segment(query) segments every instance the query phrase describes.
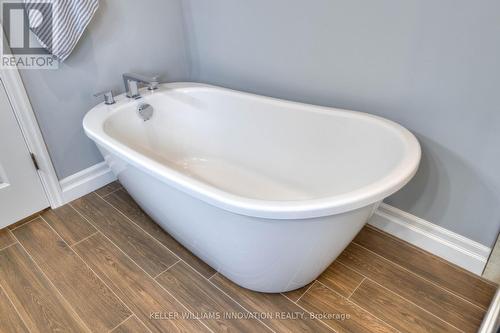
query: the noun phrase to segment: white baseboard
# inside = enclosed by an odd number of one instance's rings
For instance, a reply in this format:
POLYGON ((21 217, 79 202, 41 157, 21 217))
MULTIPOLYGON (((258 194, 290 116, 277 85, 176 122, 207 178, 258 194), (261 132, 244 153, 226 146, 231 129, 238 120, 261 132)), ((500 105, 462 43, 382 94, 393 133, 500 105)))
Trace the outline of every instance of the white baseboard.
POLYGON ((62 191, 62 195, 64 203, 68 203, 106 185, 117 179, 105 162, 102 162, 61 180, 60 184, 62 191))
POLYGON ((491 249, 481 244, 448 230, 413 215, 383 203, 368 223, 394 236, 404 240, 412 244, 444 259, 476 274, 481 275, 487 262, 491 249))

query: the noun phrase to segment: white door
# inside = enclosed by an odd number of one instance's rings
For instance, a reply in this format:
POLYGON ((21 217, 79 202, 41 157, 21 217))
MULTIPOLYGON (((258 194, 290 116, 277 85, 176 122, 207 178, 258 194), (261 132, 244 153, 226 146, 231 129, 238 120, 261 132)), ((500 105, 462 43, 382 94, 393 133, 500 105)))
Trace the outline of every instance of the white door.
POLYGON ((48 202, 35 166, 10 103, 3 83, 0 79, 0 229, 31 215, 49 206, 48 202))

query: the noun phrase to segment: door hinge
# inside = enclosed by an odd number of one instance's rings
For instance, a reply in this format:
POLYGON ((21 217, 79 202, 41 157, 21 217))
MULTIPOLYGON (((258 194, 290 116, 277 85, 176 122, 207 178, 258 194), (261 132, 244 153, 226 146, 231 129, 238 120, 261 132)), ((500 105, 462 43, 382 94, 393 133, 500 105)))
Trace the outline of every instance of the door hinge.
POLYGON ((36 159, 36 156, 32 153, 30 153, 31 158, 34 165, 36 169, 36 170, 40 170, 39 165, 36 159))

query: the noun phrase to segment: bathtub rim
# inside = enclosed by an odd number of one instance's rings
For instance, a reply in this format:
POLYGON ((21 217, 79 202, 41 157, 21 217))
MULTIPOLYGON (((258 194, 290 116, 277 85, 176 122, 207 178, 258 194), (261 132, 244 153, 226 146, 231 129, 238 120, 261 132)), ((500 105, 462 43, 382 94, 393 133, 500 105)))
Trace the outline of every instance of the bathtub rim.
POLYGON ((421 156, 420 144, 414 135, 404 127, 390 120, 367 113, 296 102, 248 93, 212 85, 189 82, 162 83, 159 90, 155 91, 141 90, 143 98, 139 100, 130 100, 123 94, 116 97, 116 104, 112 105, 99 104, 86 113, 83 122, 84 130, 87 136, 105 149, 164 183, 216 207, 241 215, 270 219, 307 219, 339 214, 358 209, 382 200, 396 192, 409 182, 418 170, 421 156), (103 125, 107 119, 131 103, 146 102, 149 96, 172 90, 200 89, 199 88, 220 90, 227 93, 240 94, 247 97, 262 99, 276 103, 282 103, 303 108, 311 107, 315 110, 304 110, 304 112, 329 112, 333 110, 342 112, 347 116, 368 118, 394 130, 400 134, 407 147, 404 157, 394 170, 379 180, 352 191, 337 195, 312 199, 296 201, 273 201, 248 198, 225 191, 184 174, 146 156, 124 144, 105 132, 103 125))

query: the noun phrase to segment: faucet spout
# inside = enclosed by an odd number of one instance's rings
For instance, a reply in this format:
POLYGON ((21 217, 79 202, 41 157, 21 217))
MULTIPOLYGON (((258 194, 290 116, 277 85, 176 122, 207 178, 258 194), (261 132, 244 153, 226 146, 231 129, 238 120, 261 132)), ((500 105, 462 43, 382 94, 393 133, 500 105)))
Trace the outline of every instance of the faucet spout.
POLYGON ((122 75, 125 87, 127 97, 137 99, 141 97, 139 91, 139 85, 147 85, 149 90, 154 90, 158 88, 159 83, 158 76, 148 77, 143 75, 132 73, 126 73, 122 75))

